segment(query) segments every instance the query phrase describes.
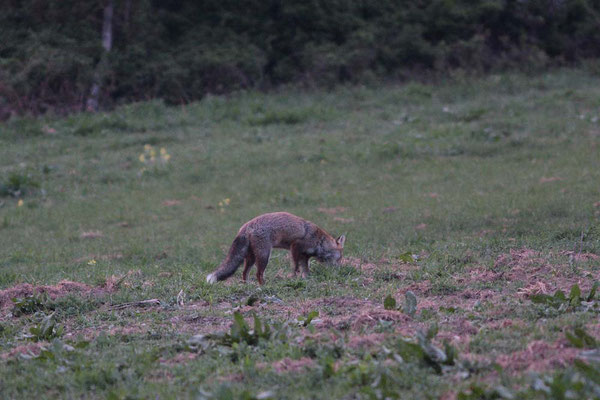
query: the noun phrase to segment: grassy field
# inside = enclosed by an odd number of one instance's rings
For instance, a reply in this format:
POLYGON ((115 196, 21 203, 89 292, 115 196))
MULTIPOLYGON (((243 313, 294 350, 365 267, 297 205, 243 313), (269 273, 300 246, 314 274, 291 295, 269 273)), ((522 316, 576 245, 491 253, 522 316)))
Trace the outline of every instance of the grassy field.
POLYGON ((562 70, 535 76, 510 74, 432 84, 339 88, 331 92, 244 93, 171 108, 157 102, 128 105, 106 114, 15 120, 0 126, 0 397, 257 399, 360 398, 600 398, 598 299, 592 289, 600 270, 600 77, 582 71, 562 70), (347 234, 344 264, 335 268, 313 262, 309 279, 292 279, 287 252, 275 250, 265 274, 266 284, 241 283, 241 271, 227 281, 210 287, 204 278, 220 263, 240 225, 259 213, 286 210, 316 223, 332 234, 347 234))

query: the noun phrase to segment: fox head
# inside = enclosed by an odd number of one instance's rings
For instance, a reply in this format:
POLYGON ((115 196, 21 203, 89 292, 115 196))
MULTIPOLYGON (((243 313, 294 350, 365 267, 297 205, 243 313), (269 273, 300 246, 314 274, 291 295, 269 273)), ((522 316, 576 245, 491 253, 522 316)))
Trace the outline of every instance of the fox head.
POLYGON ((329 237, 322 242, 320 247, 317 251, 316 257, 320 262, 338 264, 341 260, 343 256, 343 249, 345 241, 345 235, 340 235, 337 239, 333 239, 333 237, 329 237))

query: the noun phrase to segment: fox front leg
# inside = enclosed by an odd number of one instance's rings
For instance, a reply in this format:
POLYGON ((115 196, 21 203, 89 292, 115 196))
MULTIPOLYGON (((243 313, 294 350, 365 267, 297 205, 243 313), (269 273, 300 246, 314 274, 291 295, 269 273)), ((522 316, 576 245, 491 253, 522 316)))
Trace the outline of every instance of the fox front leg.
POLYGON ((300 263, 302 268, 302 276, 305 280, 309 275, 309 257, 304 256, 306 257, 302 258, 300 263))
POLYGON ((303 251, 299 245, 293 244, 290 249, 291 253, 292 262, 293 270, 293 277, 296 277, 300 271, 300 268, 302 268, 302 277, 305 278, 308 276, 308 257, 303 251))
POLYGON ((292 258, 291 262, 293 270, 291 277, 295 278, 298 274, 300 270, 300 267, 297 261, 292 258))

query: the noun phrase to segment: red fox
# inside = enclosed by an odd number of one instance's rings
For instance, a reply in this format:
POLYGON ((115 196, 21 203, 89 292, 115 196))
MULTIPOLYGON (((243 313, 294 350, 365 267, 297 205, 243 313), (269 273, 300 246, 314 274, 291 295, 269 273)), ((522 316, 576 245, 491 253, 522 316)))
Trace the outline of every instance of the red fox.
POLYGON ((260 285, 264 284, 263 274, 268 263, 272 248, 280 248, 290 250, 294 271, 292 275, 296 276, 302 267, 302 277, 306 278, 309 272, 309 257, 314 257, 321 262, 337 264, 342 259, 345 240, 345 234, 336 239, 313 223, 286 212, 276 212, 261 215, 247 222, 241 227, 230 248, 228 254, 217 270, 207 276, 207 282, 211 284, 226 279, 235 273, 243 260, 244 266, 242 278, 245 283, 249 271, 256 262, 257 269, 256 276, 260 285))

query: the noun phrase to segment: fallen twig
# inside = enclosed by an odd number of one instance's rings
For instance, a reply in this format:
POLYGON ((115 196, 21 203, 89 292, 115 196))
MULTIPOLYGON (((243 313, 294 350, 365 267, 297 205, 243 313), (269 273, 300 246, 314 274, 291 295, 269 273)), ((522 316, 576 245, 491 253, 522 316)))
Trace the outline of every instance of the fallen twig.
POLYGON ((110 306, 109 309, 113 310, 117 310, 134 307, 147 307, 161 305, 161 304, 160 300, 156 299, 148 299, 150 300, 145 300, 133 302, 119 304, 110 306))

